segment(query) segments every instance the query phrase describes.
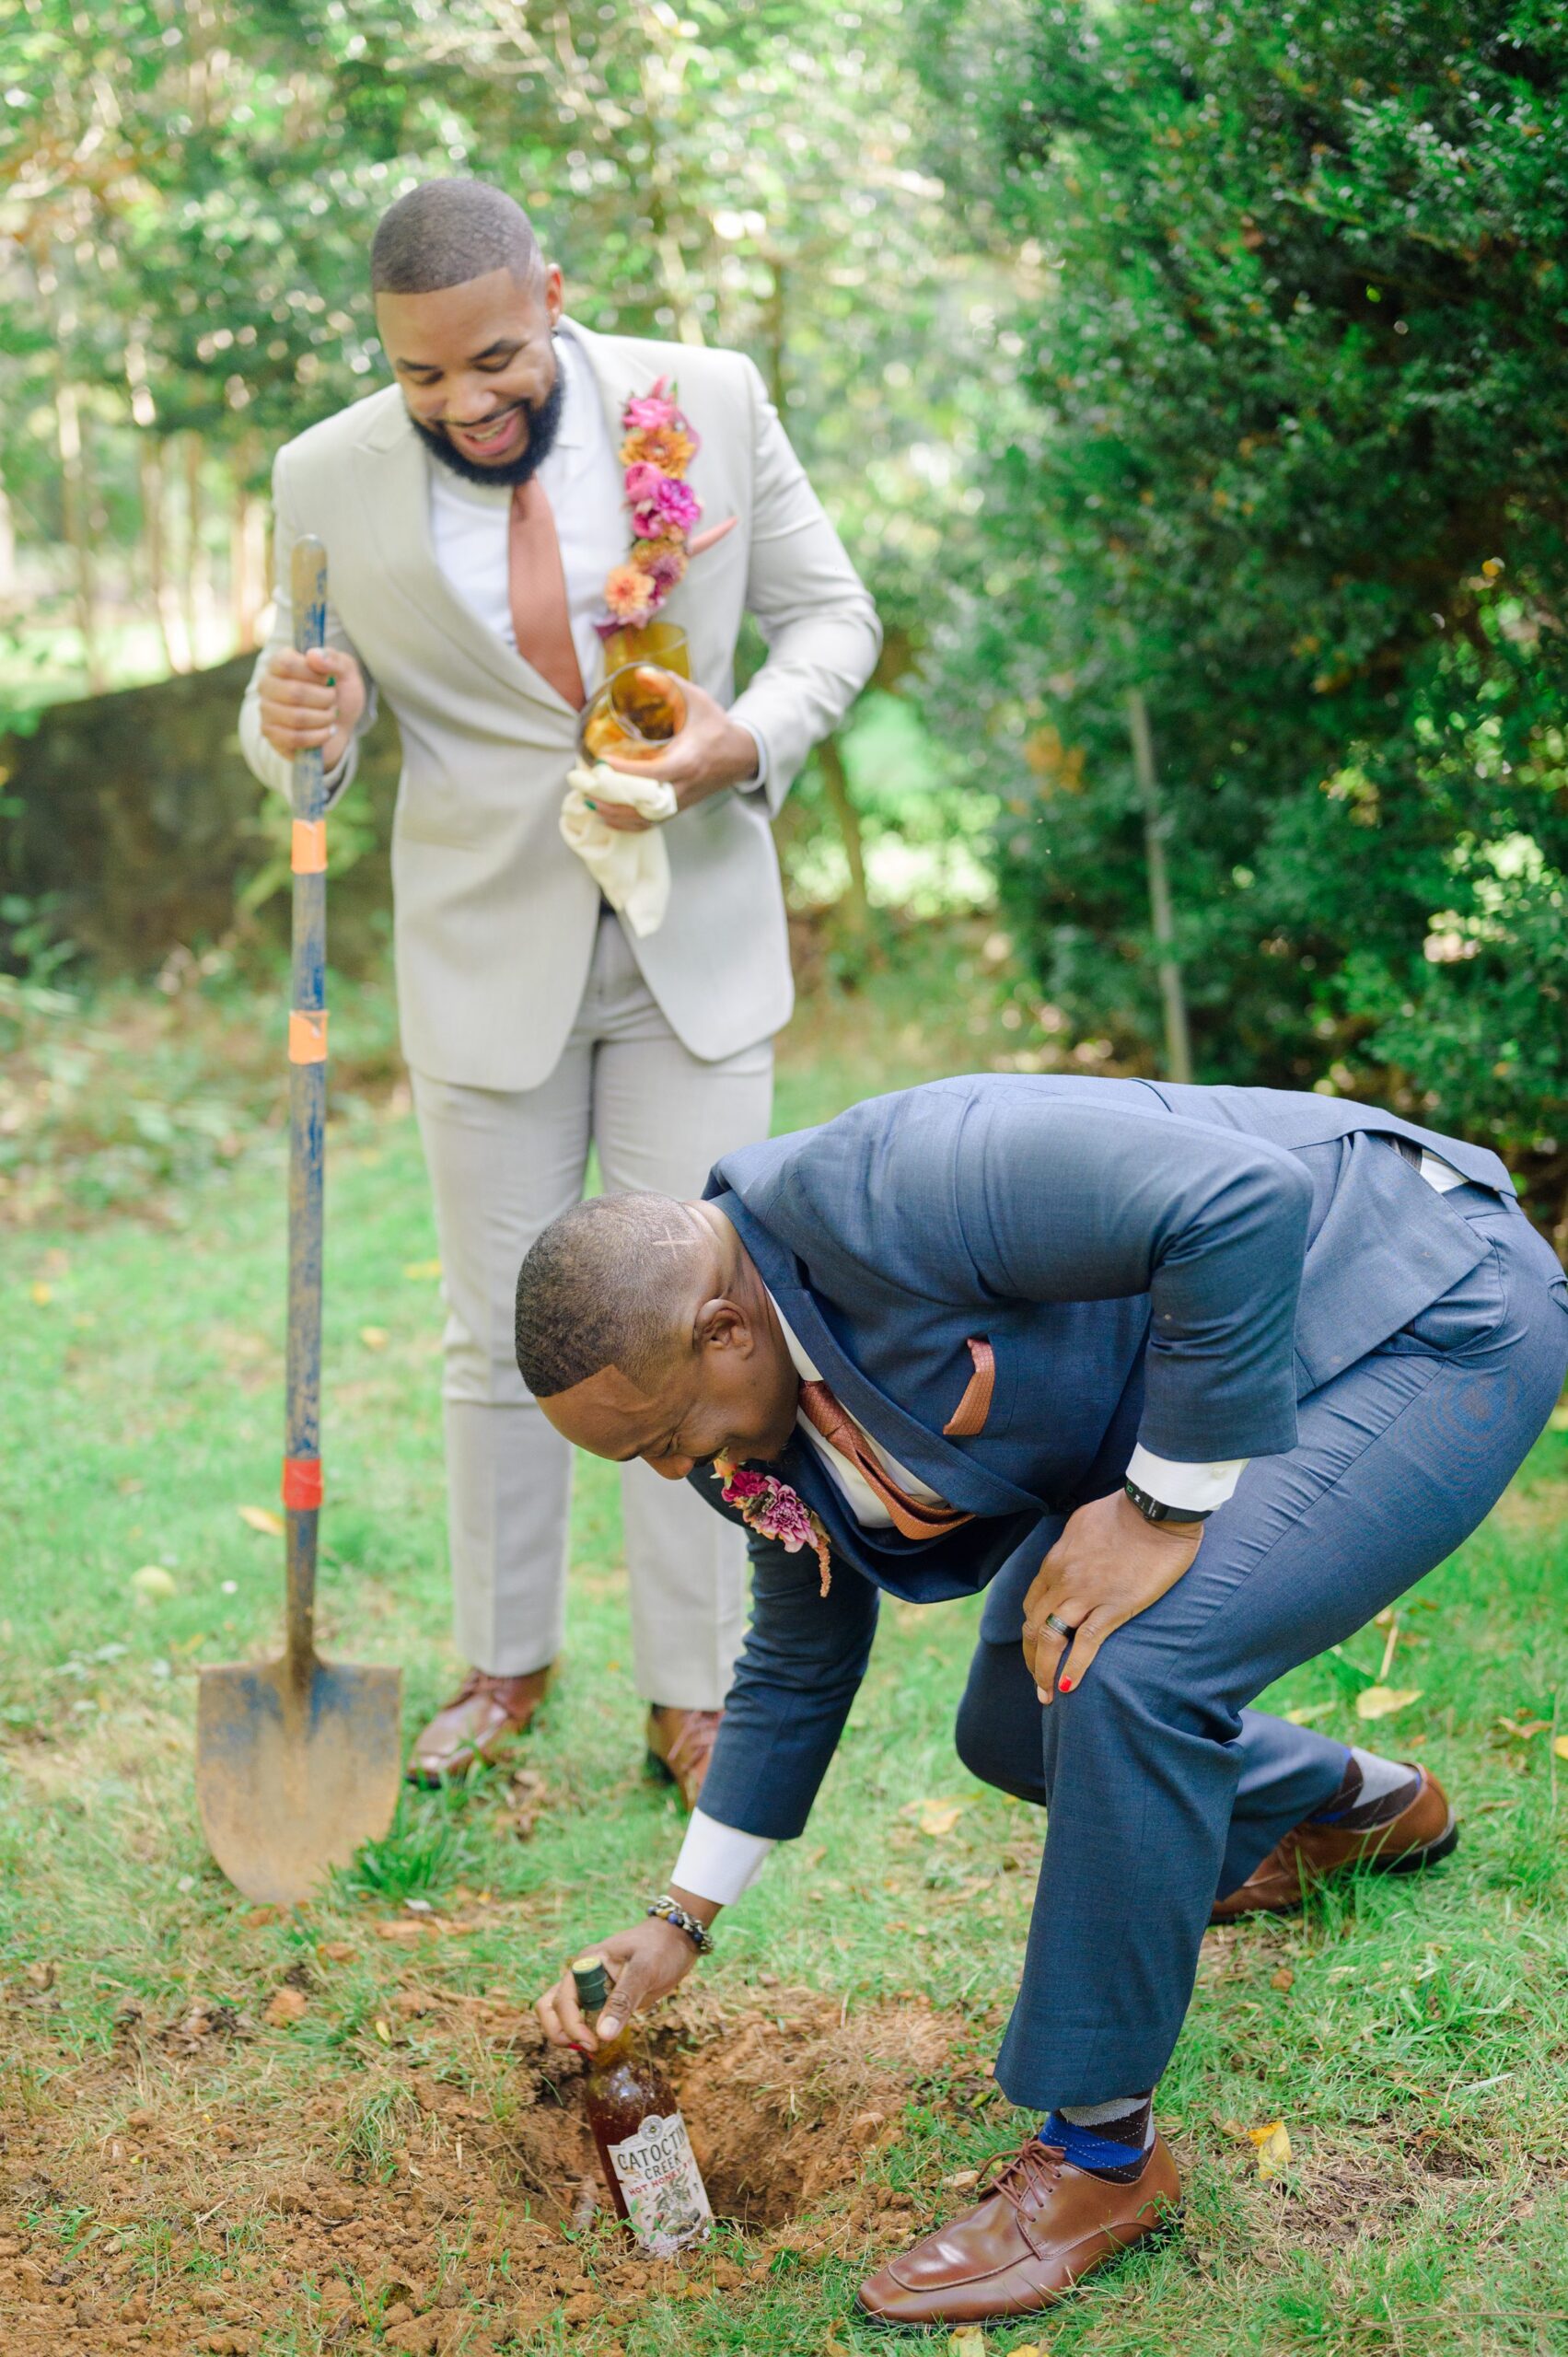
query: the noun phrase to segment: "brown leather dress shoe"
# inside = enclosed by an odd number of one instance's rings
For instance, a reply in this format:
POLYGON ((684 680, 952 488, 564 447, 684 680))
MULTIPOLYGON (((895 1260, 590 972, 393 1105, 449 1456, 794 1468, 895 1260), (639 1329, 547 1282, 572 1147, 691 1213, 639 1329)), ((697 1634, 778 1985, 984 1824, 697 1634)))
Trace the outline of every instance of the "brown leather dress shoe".
POLYGON ((1307 1888, 1327 1875, 1358 1865, 1381 1873, 1413 1873, 1450 1854, 1458 1843, 1458 1821, 1443 1788, 1425 1770, 1406 1762, 1420 1778, 1418 1792, 1405 1808, 1387 1824, 1360 1831, 1304 1822, 1279 1842, 1242 1886, 1214 1902, 1210 1923, 1225 1923, 1253 1911, 1285 1914, 1301 1909, 1307 1888))
POLYGON ((859 2305, 879 2322, 921 2327, 958 2325, 1034 2313, 1055 2305, 1085 2275, 1127 2248, 1170 2230, 1180 2219, 1180 2183, 1169 2151, 1158 2135, 1140 2176, 1129 2184, 1102 2179, 1071 2165, 1061 2150, 1032 2138, 1005 2160, 995 2183, 977 2207, 923 2238, 860 2285, 859 2305))
POLYGON ((489 1761, 498 1757, 509 1740, 527 1729, 541 1703, 553 1674, 553 1665, 539 1671, 509 1678, 470 1669, 458 1695, 441 1709, 415 1740, 405 1773, 408 1781, 423 1785, 437 1785, 464 1775, 476 1760, 489 1761))
POLYGON ((694 1809, 723 1716, 722 1711, 688 1710, 655 1704, 649 1707, 646 1739, 650 1767, 666 1781, 677 1784, 687 1810, 694 1809))

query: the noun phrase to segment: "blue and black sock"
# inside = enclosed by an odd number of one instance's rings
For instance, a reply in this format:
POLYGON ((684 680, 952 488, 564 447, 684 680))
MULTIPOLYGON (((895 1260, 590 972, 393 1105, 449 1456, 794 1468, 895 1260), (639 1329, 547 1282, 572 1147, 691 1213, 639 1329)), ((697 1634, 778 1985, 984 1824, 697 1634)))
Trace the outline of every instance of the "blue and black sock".
POLYGON ((1414 1801, 1421 1788, 1421 1771, 1409 1763, 1394 1762, 1358 1747, 1350 1748, 1341 1786, 1331 1799, 1306 1821, 1308 1825, 1353 1831, 1371 1830, 1392 1822, 1414 1801))
POLYGON ((1141 2176, 1155 2141, 1151 2093, 1087 2106, 1070 2106, 1054 2109, 1038 2132, 1040 2142, 1062 2148, 1070 2165, 1109 2181, 1130 2182, 1141 2176))

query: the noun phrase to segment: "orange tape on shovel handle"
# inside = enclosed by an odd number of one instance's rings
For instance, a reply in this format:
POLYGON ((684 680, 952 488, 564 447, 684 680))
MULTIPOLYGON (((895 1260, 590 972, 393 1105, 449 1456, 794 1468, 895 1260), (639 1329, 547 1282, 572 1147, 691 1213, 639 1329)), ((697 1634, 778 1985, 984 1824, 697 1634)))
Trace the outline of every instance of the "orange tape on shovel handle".
POLYGON ((290 1010, 288 1029, 288 1059, 292 1063, 304 1064, 326 1062, 328 1013, 290 1010))
POLYGON ((295 820, 292 826, 291 847, 291 867, 294 873, 305 875, 323 873, 328 865, 326 820, 295 820))
POLYGON ((323 1502, 324 1487, 322 1465, 319 1457, 286 1457, 283 1459, 282 1500, 286 1509, 306 1510, 319 1508, 323 1502))

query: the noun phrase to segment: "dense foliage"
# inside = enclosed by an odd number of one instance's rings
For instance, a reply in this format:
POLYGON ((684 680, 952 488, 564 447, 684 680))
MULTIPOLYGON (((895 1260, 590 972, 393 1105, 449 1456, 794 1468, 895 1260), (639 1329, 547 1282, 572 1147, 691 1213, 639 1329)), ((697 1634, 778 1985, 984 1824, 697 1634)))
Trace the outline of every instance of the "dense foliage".
POLYGON ((1126 696, 1141 689, 1153 716, 1199 1076, 1376 1093, 1548 1167, 1568 1138, 1568 20, 1546 0, 1198 0, 1182 8, 1029 0, 1026 8, 932 17, 929 73, 943 99, 950 155, 1040 267, 1040 289, 1016 321, 1028 415, 1005 417, 989 439, 985 562, 948 667, 960 691, 984 709, 1013 811, 1001 849, 1004 889, 1048 994, 1122 1055, 1154 1057, 1159 1028, 1126 696))
MULTIPOLYGON (((116 598, 164 605, 166 651, 178 663, 192 654, 178 610, 192 570, 234 571, 224 527, 232 495, 262 491, 277 442, 381 379, 366 285, 366 250, 375 217, 405 186, 440 172, 492 177, 527 203, 587 324, 752 352, 900 636, 918 628, 935 575, 968 373, 929 368, 928 354, 953 343, 977 289, 952 263, 963 248, 936 181, 922 170, 898 0, 773 0, 737 12, 714 0, 515 5, 505 0, 122 0, 86 12, 76 0, 17 0, 0 30, 0 471, 19 540, 75 551, 72 619, 87 638, 111 639, 116 598)), ((116 667, 89 646, 86 672, 107 678, 116 667)))

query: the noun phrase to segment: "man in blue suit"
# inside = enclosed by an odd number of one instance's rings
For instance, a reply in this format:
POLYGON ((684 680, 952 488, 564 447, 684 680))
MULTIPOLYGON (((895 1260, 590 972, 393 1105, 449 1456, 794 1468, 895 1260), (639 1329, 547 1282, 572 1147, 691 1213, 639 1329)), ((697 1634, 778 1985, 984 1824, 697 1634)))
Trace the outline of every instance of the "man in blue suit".
MULTIPOLYGON (((861 2288, 863 2305, 889 2322, 958 2323, 1045 2308, 1092 2267, 1169 2223, 1180 2188, 1151 2119, 1151 2096, 1177 2038, 1210 1919, 1298 1904, 1306 1877, 1354 1864, 1410 1872, 1455 1847, 1455 1817, 1434 1778, 1250 1709, 1272 1680, 1355 1631, 1455 1549, 1486 1515, 1547 1419, 1568 1365, 1568 1286, 1495 1156, 1377 1110, 1310 1095, 1108 1080, 977 1076, 865 1103, 826 1126, 727 1155, 698 1204, 625 1195, 583 1204, 540 1237, 518 1278, 517 1343, 523 1376, 559 1431, 600 1456, 644 1460, 752 1525, 754 1616, 708 1776, 670 1887, 638 1926, 601 1944, 614 1984, 598 2035, 676 1984, 776 1840, 800 1834, 868 1659, 880 1590, 919 1603, 987 1591, 956 1741, 974 1773, 1050 1810, 1045 1853, 1020 1989, 995 2071, 1006 2096, 1048 2116, 977 2207, 895 2258, 861 2288)), ((552 2036, 592 2046, 567 1976, 540 2003, 552 2036)))

